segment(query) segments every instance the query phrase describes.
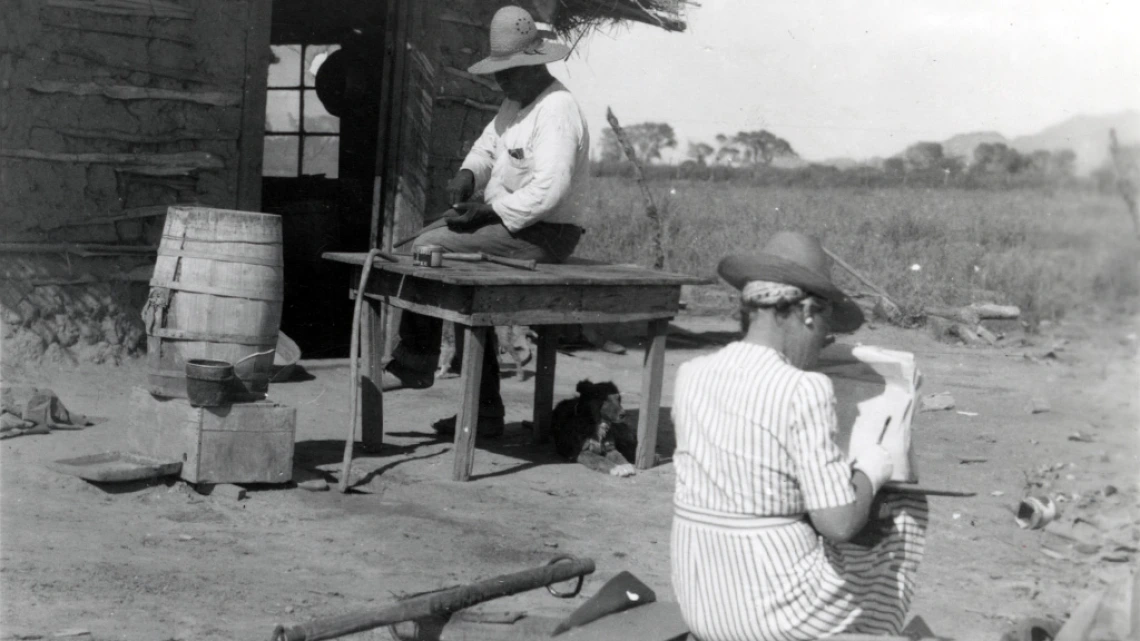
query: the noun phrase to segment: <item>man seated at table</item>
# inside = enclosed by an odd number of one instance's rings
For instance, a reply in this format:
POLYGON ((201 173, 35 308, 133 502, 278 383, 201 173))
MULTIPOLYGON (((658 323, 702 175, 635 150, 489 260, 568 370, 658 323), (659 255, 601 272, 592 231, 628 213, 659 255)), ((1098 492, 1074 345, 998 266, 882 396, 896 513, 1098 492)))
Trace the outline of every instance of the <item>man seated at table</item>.
MULTIPOLYGON (((569 90, 549 73, 545 64, 564 59, 570 51, 566 45, 545 39, 526 10, 508 5, 496 12, 490 27, 490 55, 468 69, 472 74, 493 75, 506 98, 447 186, 453 209, 446 213, 447 226, 419 236, 417 244, 442 246, 447 252, 482 252, 503 257, 529 259, 545 263, 563 263, 574 250, 584 230, 578 224, 580 209, 578 203, 588 179, 589 138, 586 120, 569 90), (484 203, 468 200, 482 188, 484 203)), ((400 341, 384 374, 382 390, 431 387, 440 353, 441 320, 405 311, 399 328, 400 341)), ((503 432, 504 410, 499 388, 498 352, 492 332, 484 356, 477 435, 495 437, 503 432)), ((455 417, 436 422, 433 426, 442 435, 454 433, 455 417)))

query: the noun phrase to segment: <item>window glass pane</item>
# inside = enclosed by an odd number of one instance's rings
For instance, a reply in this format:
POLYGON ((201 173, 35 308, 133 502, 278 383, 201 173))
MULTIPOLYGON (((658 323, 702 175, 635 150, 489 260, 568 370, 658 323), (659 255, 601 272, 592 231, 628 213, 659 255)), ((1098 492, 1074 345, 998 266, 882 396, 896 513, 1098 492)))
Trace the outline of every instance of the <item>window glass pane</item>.
POLYGON ((309 132, 318 132, 339 133, 339 118, 329 114, 319 99, 315 90, 305 90, 304 101, 304 131, 309 132))
POLYGON ((282 177, 297 177, 299 137, 295 136, 275 136, 267 135, 264 139, 263 176, 282 177))
POLYGON ((301 45, 272 45, 271 50, 274 56, 269 67, 267 83, 269 87, 293 87, 301 85, 301 45))
POLYGON ((267 94, 266 109, 266 132, 298 132, 300 121, 300 90, 268 90, 267 94))
POLYGON ((338 170, 339 137, 333 136, 307 136, 304 140, 304 155, 302 161, 302 173, 306 175, 324 174, 328 178, 338 178, 338 170))
POLYGON ((328 55, 340 49, 340 45, 310 45, 305 48, 304 67, 304 84, 307 88, 315 86, 315 76, 319 68, 323 63, 328 55))

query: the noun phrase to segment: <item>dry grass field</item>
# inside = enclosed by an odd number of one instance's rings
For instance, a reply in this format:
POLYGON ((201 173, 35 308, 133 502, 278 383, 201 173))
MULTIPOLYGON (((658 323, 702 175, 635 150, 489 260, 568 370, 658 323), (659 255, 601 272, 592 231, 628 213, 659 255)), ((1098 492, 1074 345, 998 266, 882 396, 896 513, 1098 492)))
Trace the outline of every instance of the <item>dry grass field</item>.
MULTIPOLYGON (((1055 320, 1089 305, 1103 312, 1134 313, 1140 300, 1139 244, 1133 236, 1130 221, 1119 198, 1078 191, 861 188, 809 189, 685 181, 649 183, 665 222, 666 268, 671 271, 713 276, 718 258, 728 253, 758 249, 772 232, 781 229, 802 230, 819 236, 827 247, 887 291, 908 311, 917 312, 926 304, 958 305, 976 301, 1017 304, 1032 328, 1041 320, 1055 320)), ((635 182, 620 178, 596 177, 586 225, 589 230, 577 252, 584 257, 652 265, 652 228, 635 182)), ((848 291, 868 291, 836 267, 834 274, 848 291)))

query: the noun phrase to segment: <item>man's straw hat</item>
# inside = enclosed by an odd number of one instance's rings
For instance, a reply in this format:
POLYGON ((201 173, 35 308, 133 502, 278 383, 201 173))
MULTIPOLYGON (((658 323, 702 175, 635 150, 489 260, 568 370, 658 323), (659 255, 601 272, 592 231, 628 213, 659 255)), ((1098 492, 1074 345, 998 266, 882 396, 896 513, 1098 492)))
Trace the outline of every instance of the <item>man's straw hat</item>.
POLYGON ((552 33, 539 30, 529 12, 517 6, 505 6, 497 11, 492 20, 489 34, 491 51, 489 56, 471 66, 468 71, 474 74, 491 74, 509 68, 544 64, 564 59, 570 54, 570 47, 544 38, 552 33))
POLYGON ((797 232, 782 231, 773 235, 760 253, 731 255, 721 260, 718 266, 718 273, 726 282, 741 290, 750 281, 768 281, 796 286, 808 293, 830 301, 833 307, 830 328, 836 332, 853 332, 864 322, 864 316, 858 305, 832 283, 830 275, 831 261, 816 238, 797 232))

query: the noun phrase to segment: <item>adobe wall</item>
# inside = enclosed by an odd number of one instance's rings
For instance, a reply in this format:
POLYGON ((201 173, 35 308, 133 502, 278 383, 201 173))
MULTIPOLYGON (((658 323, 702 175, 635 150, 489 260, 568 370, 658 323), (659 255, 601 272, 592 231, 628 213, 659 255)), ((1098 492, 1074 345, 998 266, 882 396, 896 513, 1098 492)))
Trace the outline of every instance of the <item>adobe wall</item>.
POLYGON ((0 313, 4 365, 42 362, 112 362, 141 353, 146 348, 139 312, 146 295, 155 252, 145 249, 159 244, 166 205, 186 202, 234 209, 238 202, 247 35, 253 0, 156 0, 145 3, 81 3, 100 10, 74 8, 76 0, 0 0, 0 171, 0 313))

